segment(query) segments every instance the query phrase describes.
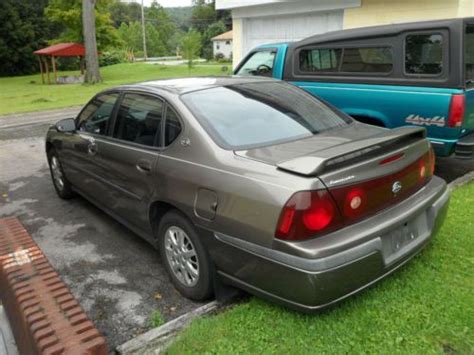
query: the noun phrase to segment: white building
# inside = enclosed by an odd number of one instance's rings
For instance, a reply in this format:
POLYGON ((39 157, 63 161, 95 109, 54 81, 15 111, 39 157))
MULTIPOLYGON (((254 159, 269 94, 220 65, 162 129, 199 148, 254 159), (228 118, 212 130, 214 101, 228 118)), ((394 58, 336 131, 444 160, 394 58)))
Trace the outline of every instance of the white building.
POLYGON ((216 0, 216 9, 228 9, 232 10, 233 26, 233 60, 235 65, 253 48, 261 44, 293 41, 324 32, 350 28, 395 23, 448 18, 474 16, 474 0, 468 0, 304 0, 216 0))
POLYGON ((213 43, 213 53, 214 57, 220 53, 227 59, 232 59, 233 47, 233 31, 229 31, 224 33, 223 33, 211 39, 213 43))

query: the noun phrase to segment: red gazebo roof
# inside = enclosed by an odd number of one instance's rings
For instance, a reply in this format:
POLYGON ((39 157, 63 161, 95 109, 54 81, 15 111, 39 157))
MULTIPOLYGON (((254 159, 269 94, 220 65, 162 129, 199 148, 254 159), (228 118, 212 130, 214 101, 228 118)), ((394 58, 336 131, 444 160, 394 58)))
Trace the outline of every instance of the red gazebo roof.
POLYGON ((84 56, 85 56, 85 49, 83 45, 75 43, 60 43, 35 51, 34 54, 39 55, 47 55, 59 57, 84 56))

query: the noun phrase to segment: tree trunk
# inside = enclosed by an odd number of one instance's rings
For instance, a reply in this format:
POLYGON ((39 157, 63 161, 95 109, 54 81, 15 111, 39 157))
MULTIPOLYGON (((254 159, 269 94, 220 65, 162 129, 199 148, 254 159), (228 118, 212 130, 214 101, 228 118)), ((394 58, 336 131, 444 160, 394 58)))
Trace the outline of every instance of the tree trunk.
POLYGON ((84 81, 87 83, 97 83, 101 81, 101 78, 99 69, 97 49, 95 19, 95 5, 97 0, 82 0, 82 9, 83 31, 85 50, 86 72, 84 81))

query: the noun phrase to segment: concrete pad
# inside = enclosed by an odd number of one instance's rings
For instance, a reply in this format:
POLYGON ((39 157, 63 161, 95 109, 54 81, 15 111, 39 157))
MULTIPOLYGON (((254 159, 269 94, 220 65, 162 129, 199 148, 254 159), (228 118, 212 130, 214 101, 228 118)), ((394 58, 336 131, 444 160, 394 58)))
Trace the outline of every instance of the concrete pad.
POLYGON ((16 345, 15 340, 10 327, 9 321, 7 317, 3 306, 0 303, 0 354, 11 355, 19 355, 16 345))

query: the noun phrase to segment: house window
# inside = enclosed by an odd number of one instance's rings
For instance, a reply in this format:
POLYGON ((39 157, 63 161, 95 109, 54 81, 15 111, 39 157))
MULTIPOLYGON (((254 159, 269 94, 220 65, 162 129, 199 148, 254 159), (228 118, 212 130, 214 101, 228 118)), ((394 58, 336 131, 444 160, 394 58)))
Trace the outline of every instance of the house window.
POLYGON ((416 35, 407 35, 405 41, 405 71, 407 74, 428 75, 437 75, 441 73, 443 69, 443 39, 441 34, 418 34, 416 35))
POLYGON ((231 44, 229 40, 228 39, 225 43, 226 45, 230 45, 231 44))
POLYGON ((220 49, 220 45, 218 44, 216 44, 216 49, 219 50, 220 49))

